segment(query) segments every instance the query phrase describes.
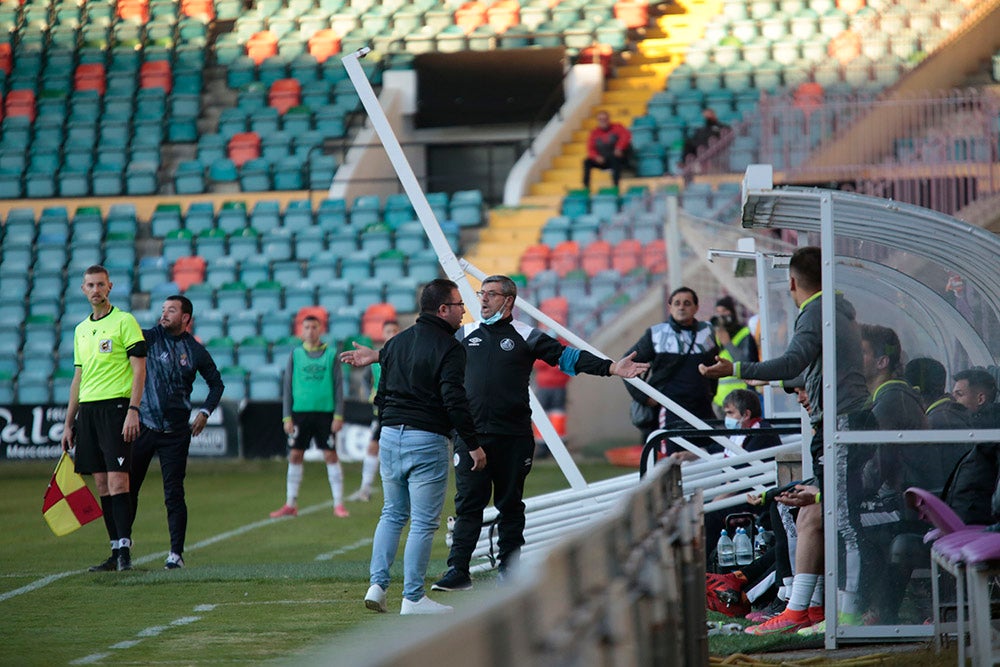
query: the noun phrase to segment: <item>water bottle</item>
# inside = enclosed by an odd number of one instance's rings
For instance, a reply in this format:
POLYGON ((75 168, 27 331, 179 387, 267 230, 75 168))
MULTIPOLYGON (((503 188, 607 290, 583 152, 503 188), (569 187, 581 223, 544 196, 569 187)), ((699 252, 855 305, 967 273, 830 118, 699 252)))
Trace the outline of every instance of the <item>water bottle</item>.
POLYGON ((754 539, 754 559, 760 558, 767 550, 768 546, 767 541, 764 534, 765 530, 759 529, 758 530, 754 539))
POLYGON ((727 531, 723 529, 719 538, 716 549, 718 565, 721 568, 731 568, 735 566, 736 562, 734 544, 733 540, 729 537, 727 531))
POLYGON ((737 566, 744 566, 752 563, 754 558, 753 553, 753 546, 749 537, 744 528, 739 527, 733 540, 735 555, 735 561, 737 566))

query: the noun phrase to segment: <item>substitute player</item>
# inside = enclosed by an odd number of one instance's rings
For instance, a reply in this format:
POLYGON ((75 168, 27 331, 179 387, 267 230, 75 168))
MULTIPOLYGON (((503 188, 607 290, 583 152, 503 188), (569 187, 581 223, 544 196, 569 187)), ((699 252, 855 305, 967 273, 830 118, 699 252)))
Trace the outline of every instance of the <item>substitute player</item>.
POLYGON ((74 337, 74 370, 61 445, 65 451, 76 448, 75 465, 78 474, 93 474, 113 552, 107 560, 90 568, 91 571, 131 570, 131 539, 132 509, 130 493, 131 444, 139 433, 139 413, 145 380, 146 345, 141 329, 133 316, 112 306, 107 298, 113 286, 104 266, 94 265, 85 270, 81 289, 92 307, 92 314, 76 327, 74 337))
POLYGON ((289 438, 288 471, 286 481, 286 503, 269 515, 273 518, 297 515, 297 499, 303 475, 304 452, 311 440, 323 451, 334 504, 334 515, 341 518, 350 516, 343 504, 343 477, 335 446, 334 434, 340 431, 343 425, 343 417, 336 412, 342 401, 341 374, 336 352, 321 341, 322 325, 318 318, 309 315, 302 322, 302 346, 295 348, 289 356, 283 383, 283 427, 289 438))

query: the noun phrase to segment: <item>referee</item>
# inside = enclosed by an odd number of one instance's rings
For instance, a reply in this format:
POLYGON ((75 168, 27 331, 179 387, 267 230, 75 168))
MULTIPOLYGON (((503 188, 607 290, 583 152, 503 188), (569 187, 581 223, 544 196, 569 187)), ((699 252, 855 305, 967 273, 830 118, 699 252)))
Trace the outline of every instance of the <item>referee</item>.
POLYGON ((76 327, 74 337, 74 377, 71 385, 61 445, 66 452, 76 446, 75 466, 77 473, 93 475, 111 544, 112 554, 107 560, 90 568, 91 571, 131 570, 131 540, 132 508, 129 490, 131 459, 131 443, 139 433, 139 412, 145 381, 146 344, 141 329, 133 316, 112 306, 108 299, 112 286, 108 272, 103 266, 94 265, 85 270, 81 290, 92 306, 92 314, 76 327))
POLYGON ((192 321, 193 309, 191 301, 183 295, 172 295, 165 298, 158 326, 143 331, 148 348, 146 386, 141 405, 141 431, 135 442, 131 473, 131 490, 133 517, 137 510, 139 492, 154 454, 159 458, 170 541, 170 551, 164 567, 169 570, 184 567, 183 553, 188 515, 184 487, 188 454, 192 436, 202 432, 210 415, 218 405, 224 390, 224 384, 214 361, 206 349, 186 330, 192 321), (202 375, 209 387, 209 393, 191 424, 191 392, 197 372, 202 375))

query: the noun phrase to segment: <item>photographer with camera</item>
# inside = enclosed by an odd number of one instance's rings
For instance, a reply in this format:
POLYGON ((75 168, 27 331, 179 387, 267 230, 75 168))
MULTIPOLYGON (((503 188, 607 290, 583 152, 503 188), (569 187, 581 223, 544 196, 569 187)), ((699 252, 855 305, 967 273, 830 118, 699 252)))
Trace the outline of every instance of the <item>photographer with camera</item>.
MULTIPOLYGON (((759 361, 758 346, 749 328, 738 319, 735 301, 731 296, 724 296, 715 303, 715 314, 709 321, 713 328, 717 345, 720 350, 719 356, 732 362, 759 361)), ((717 388, 713 401, 713 408, 719 418, 724 417, 724 404, 726 396, 736 389, 747 389, 747 385, 738 378, 732 376, 719 379, 717 388)))

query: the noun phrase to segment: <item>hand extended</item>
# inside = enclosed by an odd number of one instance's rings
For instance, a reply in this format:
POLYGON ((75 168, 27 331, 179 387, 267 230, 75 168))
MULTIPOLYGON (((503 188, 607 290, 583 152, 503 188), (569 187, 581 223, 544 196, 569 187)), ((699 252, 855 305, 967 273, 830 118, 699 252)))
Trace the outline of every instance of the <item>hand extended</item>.
POLYGON ((478 471, 485 469, 487 462, 487 458, 485 452, 482 447, 468 451, 473 462, 471 470, 478 471))
POLYGON ((75 445, 75 436, 73 424, 64 425, 64 429, 61 441, 62 450, 66 452, 70 451, 75 445))
POLYGON ((703 376, 713 379, 717 379, 732 376, 734 369, 733 363, 716 355, 716 363, 710 366, 703 364, 699 364, 698 369, 703 376))
POLYGON ((633 352, 620 360, 612 364, 609 370, 610 374, 624 378, 633 378, 643 374, 649 370, 650 364, 646 362, 635 362, 634 358, 637 352, 633 352))
POLYGON ((775 497, 775 501, 787 506, 800 507, 816 504, 818 504, 817 495, 821 492, 818 487, 810 485, 803 485, 799 484, 792 489, 785 492, 775 497))
POLYGON ((340 361, 351 365, 358 368, 367 366, 379 361, 379 352, 353 341, 354 350, 349 350, 345 351, 340 354, 340 361))

